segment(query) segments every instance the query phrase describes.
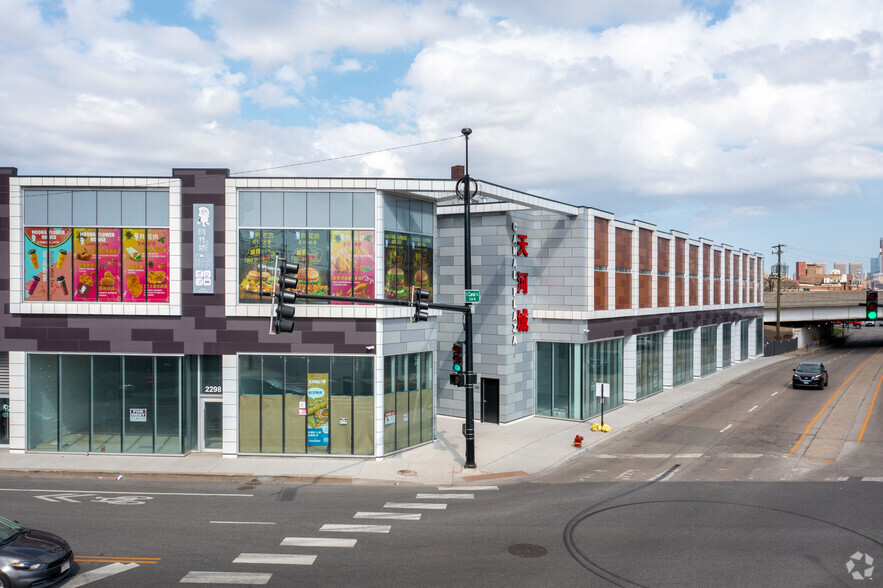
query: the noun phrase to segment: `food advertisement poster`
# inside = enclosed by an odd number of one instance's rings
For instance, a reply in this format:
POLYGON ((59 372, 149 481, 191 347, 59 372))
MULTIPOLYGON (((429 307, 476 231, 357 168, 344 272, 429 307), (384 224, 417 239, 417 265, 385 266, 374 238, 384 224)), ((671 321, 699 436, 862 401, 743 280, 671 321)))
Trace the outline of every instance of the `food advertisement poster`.
POLYGON ((312 294, 328 295, 330 283, 330 254, 329 231, 325 230, 309 231, 307 235, 307 293, 312 294))
POLYGON ((353 280, 354 284, 353 295, 360 298, 374 298, 374 231, 353 231, 353 280))
POLYGON ((408 247, 408 236, 405 234, 385 232, 385 266, 384 285, 385 299, 409 300, 408 259, 407 251, 408 247))
POLYGON ((260 302, 259 293, 260 289, 261 273, 259 269, 260 263, 260 250, 261 230, 240 229, 239 242, 240 279, 239 294, 239 301, 243 303, 260 302))
MULTIPOLYGON (((330 249, 331 258, 330 271, 330 294, 337 296, 353 296, 353 252, 352 231, 331 230, 330 235, 331 244, 330 249)), ((332 301, 331 304, 349 304, 349 302, 341 301, 332 301)))
POLYGON ((146 234, 144 229, 123 229, 122 252, 123 302, 146 302, 145 282, 146 278, 145 270, 146 266, 146 234))
POLYGON ((275 292, 276 286, 276 260, 277 256, 283 256, 284 246, 284 231, 280 230, 269 230, 265 229, 261 231, 260 250, 260 268, 261 288, 263 292, 270 293, 275 292))
POLYGON ((48 297, 47 247, 48 241, 48 230, 44 228, 26 228, 23 246, 24 256, 23 264, 24 272, 24 301, 46 301, 48 297))
POLYGON ((170 301, 169 288, 169 229, 146 229, 146 251, 147 257, 146 266, 146 296, 148 302, 161 302, 166 303, 170 301))
POLYGON ((72 230, 68 228, 48 228, 48 253, 47 257, 48 265, 48 284, 50 301, 68 301, 72 299, 71 292, 73 288, 72 281, 72 264, 73 256, 70 252, 72 247, 72 230))
POLYGON ((432 295, 433 289, 432 277, 433 273, 433 241, 431 236, 417 235, 411 236, 411 258, 412 284, 416 287, 429 291, 431 300, 433 299, 432 295))
POLYGON ((285 233, 285 249, 286 259, 290 262, 299 264, 298 281, 298 286, 295 291, 299 294, 306 293, 307 279, 306 281, 307 269, 307 231, 287 230, 285 233))
POLYGON ((97 263, 98 293, 97 297, 99 302, 117 302, 121 300, 121 286, 120 277, 121 273, 120 262, 121 239, 122 233, 121 229, 100 228, 97 232, 97 263))
POLYGON ((307 446, 327 446, 329 442, 329 373, 308 373, 307 406, 307 446))
POLYGON ((73 300, 78 301, 96 301, 97 290, 96 285, 96 253, 97 230, 93 228, 73 228, 73 278, 75 285, 73 300))

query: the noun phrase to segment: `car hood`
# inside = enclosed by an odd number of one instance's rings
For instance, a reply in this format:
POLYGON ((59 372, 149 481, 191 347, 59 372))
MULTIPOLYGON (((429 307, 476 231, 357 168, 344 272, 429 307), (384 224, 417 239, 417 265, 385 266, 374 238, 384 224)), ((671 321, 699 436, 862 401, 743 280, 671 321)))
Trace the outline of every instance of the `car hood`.
POLYGON ((821 376, 822 374, 821 373, 796 371, 795 374, 796 375, 803 378, 808 378, 816 376, 821 376))
POLYGON ((51 533, 26 528, 9 542, 0 546, 0 555, 44 563, 50 563, 62 557, 69 549, 67 542, 60 537, 51 533))

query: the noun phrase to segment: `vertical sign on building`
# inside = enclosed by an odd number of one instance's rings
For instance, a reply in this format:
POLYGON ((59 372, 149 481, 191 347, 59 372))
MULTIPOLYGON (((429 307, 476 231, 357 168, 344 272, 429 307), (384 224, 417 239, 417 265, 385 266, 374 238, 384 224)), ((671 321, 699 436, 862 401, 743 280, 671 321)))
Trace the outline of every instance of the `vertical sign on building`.
POLYGON ((513 334, 512 341, 513 345, 517 344, 517 333, 529 331, 529 312, 527 308, 523 308, 519 301, 522 295, 528 295, 528 272, 522 272, 518 270, 518 258, 530 256, 527 250, 528 244, 527 235, 518 233, 517 223, 512 222, 513 240, 512 274, 514 283, 512 290, 513 297, 512 306, 512 330, 513 334))
POLYGON ((214 240, 213 235, 214 213, 213 204, 193 204, 193 294, 214 294, 214 240))

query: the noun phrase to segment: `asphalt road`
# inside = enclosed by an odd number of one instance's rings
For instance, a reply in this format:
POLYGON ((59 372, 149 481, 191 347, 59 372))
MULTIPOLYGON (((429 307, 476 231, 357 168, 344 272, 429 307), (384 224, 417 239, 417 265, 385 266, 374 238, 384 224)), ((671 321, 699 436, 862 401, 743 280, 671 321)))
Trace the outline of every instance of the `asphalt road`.
POLYGON ((78 572, 66 586, 167 586, 198 582, 203 585, 332 586, 563 586, 850 586, 873 577, 871 560, 883 561, 883 417, 883 398, 876 397, 883 375, 883 329, 863 329, 845 347, 820 350, 811 356, 827 365, 831 384, 823 390, 794 390, 790 388, 791 363, 772 366, 644 425, 618 433, 544 478, 457 489, 403 485, 287 484, 255 480, 249 483, 100 478, 0 476, 0 514, 64 536, 75 549, 78 572))

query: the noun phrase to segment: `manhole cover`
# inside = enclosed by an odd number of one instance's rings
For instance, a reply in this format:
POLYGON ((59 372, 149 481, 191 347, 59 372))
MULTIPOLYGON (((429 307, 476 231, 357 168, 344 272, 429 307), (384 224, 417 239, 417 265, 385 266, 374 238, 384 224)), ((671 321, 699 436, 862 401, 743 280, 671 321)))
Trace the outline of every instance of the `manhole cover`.
POLYGON ((525 558, 533 558, 545 556, 547 553, 547 549, 541 546, 532 544, 514 544, 507 549, 509 553, 515 556, 525 558))
POLYGON ((418 473, 412 470, 404 469, 403 470, 399 470, 396 472, 400 475, 405 476, 416 476, 417 474, 418 473))

